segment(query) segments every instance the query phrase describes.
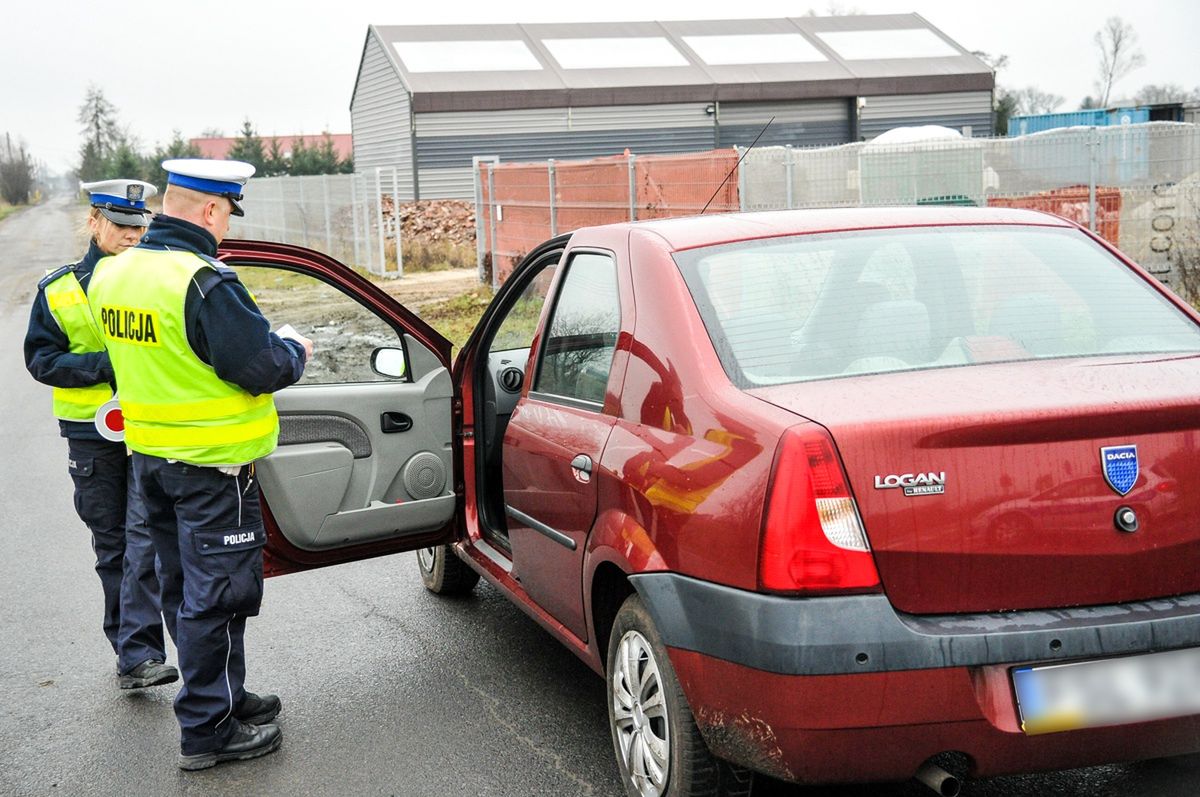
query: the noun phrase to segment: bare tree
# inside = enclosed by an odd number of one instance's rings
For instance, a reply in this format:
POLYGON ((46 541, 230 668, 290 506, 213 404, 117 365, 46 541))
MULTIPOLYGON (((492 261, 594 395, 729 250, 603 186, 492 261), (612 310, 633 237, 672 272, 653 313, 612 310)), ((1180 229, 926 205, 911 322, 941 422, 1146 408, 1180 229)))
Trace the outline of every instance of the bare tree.
POLYGON ((1145 64, 1145 57, 1137 47, 1137 35, 1132 26, 1117 16, 1108 17, 1103 27, 1093 35, 1095 43, 1100 52, 1099 74, 1095 85, 1099 98, 1099 106, 1103 108, 1108 106, 1113 85, 1134 70, 1145 64))
POLYGON ((1012 92, 1017 104, 1017 112, 1024 115, 1051 113, 1058 109, 1065 101, 1063 97, 1049 92, 1044 92, 1034 86, 1028 86, 1012 92))
POLYGON ((993 72, 997 72, 1001 69, 1006 67, 1008 62, 1009 58, 1006 54, 991 54, 985 51, 978 50, 971 53, 985 63, 993 72))
POLYGON ((35 163, 27 151, 23 142, 14 144, 9 134, 5 133, 0 151, 0 197, 9 204, 16 205, 28 203, 35 180, 37 176, 35 163))
POLYGON ((1140 105, 1192 102, 1200 101, 1200 85, 1190 91, 1177 84, 1146 84, 1134 96, 1134 100, 1140 105))

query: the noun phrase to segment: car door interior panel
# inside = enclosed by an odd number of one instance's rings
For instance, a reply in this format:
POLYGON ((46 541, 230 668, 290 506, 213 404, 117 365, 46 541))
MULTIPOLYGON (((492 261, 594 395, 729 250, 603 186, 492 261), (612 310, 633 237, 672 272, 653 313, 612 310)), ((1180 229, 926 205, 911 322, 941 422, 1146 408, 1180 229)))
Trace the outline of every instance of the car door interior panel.
POLYGON ((308 443, 336 443, 348 450, 355 459, 370 457, 372 453, 370 438, 364 429, 352 419, 342 416, 330 414, 288 415, 280 418, 280 433, 278 442, 280 446, 297 446, 308 443))
MULTIPOLYGON (((288 486, 289 500, 281 502, 269 498, 276 522, 291 542, 304 549, 315 549, 328 507, 341 505, 347 493, 353 469, 354 457, 349 449, 337 442, 320 442, 283 445, 256 466, 262 490, 270 496, 280 494, 284 485, 288 486)), ((281 420, 281 429, 285 427, 288 419, 297 416, 284 416, 281 420)))
POLYGON ((275 394, 280 418, 280 447, 256 465, 263 493, 285 538, 299 549, 316 550, 427 532, 443 525, 453 517, 455 504, 452 488, 451 419, 452 386, 449 371, 415 339, 405 336, 411 380, 374 382, 298 385, 275 394), (382 419, 404 417, 412 424, 401 432, 382 419))

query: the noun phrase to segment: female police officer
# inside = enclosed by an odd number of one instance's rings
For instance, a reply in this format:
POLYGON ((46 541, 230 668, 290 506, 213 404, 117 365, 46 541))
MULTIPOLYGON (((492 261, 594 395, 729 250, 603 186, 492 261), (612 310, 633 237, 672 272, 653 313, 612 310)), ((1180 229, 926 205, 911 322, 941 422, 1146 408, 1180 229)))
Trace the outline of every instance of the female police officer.
MULTIPOLYGON (((53 411, 68 442, 69 470, 75 485, 74 502, 78 515, 91 530, 96 566, 104 594, 104 633, 118 655, 119 687, 131 689, 172 682, 178 679, 176 668, 166 665, 154 551, 148 536, 126 535, 128 459, 124 443, 106 441, 95 428, 94 417, 99 407, 113 397, 113 371, 100 333, 90 312, 86 296, 93 269, 101 258, 124 251, 138 242, 150 218, 144 202, 158 192, 153 185, 135 180, 109 180, 82 185, 90 196, 91 208, 87 222, 92 241, 82 260, 49 273, 39 282, 24 346, 27 369, 37 381, 53 386, 53 411)), ((167 618, 173 633, 175 617, 167 618)))

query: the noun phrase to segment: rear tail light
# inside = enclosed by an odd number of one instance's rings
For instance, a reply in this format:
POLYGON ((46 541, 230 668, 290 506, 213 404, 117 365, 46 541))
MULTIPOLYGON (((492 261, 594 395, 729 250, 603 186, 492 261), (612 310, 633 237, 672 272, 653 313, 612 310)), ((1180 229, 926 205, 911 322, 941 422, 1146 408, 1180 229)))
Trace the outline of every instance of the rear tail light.
POLYGON ((764 590, 793 593, 878 592, 880 581, 860 518, 831 438, 822 428, 806 425, 793 428, 784 433, 777 451, 763 532, 760 565, 760 584, 764 590))

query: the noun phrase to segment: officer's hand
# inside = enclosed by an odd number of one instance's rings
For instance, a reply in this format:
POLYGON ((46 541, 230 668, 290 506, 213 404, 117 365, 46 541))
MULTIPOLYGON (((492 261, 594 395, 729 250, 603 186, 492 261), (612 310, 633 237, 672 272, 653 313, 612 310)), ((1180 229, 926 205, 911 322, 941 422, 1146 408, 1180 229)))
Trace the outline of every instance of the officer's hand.
POLYGON ((313 353, 314 347, 313 341, 310 339, 302 336, 298 336, 293 339, 303 344, 306 355, 306 362, 311 359, 313 353))

